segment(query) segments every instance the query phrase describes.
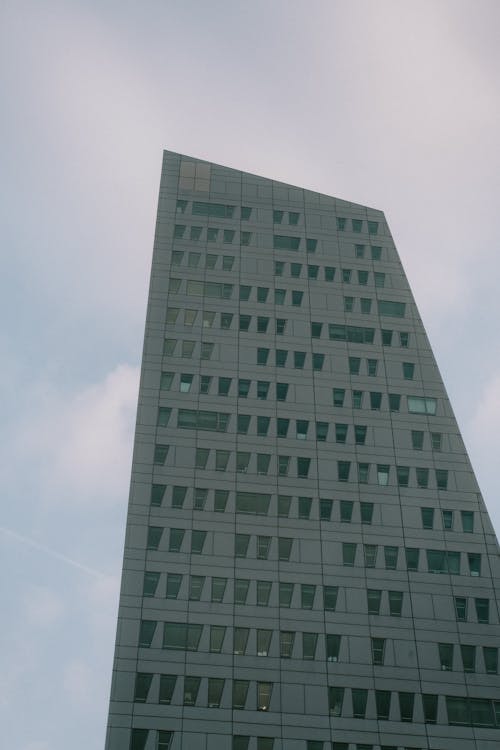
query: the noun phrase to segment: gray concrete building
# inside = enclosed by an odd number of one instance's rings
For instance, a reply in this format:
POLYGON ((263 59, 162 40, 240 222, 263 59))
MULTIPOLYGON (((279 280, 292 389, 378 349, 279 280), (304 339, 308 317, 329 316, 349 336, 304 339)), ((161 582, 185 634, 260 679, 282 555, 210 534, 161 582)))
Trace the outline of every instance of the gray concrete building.
POLYGON ((499 549, 419 314, 383 212, 176 153, 164 152, 144 347, 106 750, 496 750, 500 747, 499 608, 499 549))

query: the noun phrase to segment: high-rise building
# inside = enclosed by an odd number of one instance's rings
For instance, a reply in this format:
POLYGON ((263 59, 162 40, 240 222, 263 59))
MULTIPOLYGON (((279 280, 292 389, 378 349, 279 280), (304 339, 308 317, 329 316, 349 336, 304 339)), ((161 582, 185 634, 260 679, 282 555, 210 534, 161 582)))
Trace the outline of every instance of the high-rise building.
POLYGON ((497 543, 427 338, 383 213, 377 210, 167 151, 164 156, 144 347, 107 744, 107 750, 492 750, 500 748, 499 609, 499 560, 497 543))

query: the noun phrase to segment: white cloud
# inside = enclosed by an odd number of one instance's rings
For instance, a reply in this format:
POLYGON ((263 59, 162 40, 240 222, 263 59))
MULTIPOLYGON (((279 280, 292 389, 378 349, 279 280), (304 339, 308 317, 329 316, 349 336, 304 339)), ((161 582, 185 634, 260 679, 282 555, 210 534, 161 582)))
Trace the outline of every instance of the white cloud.
POLYGON ((64 666, 63 673, 63 684, 66 696, 70 703, 83 707, 87 707, 92 705, 94 701, 94 695, 97 677, 87 663, 80 659, 73 659, 64 666))

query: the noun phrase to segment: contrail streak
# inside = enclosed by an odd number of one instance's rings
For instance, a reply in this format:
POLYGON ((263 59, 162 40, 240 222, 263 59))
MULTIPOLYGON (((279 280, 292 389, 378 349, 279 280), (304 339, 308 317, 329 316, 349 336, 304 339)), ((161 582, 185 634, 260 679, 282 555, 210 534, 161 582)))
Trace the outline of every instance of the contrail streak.
POLYGON ((32 539, 4 527, 0 526, 0 532, 2 532, 8 536, 37 550, 45 553, 75 568, 95 577, 102 578, 106 577, 104 573, 91 568, 74 560, 59 552, 37 542, 32 539))

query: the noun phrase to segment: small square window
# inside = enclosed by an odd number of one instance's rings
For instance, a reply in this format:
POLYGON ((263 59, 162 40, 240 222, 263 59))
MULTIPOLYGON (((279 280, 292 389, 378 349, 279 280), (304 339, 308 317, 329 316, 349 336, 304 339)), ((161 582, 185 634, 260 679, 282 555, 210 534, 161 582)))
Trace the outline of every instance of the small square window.
POLYGON ((320 322, 313 322, 315 321, 311 322, 311 337, 314 338, 319 338, 321 337, 322 327, 323 324, 320 322))
POLYGON ((277 224, 281 224, 283 220, 284 212, 285 211, 277 210, 273 210, 273 223, 277 224))
POLYGON ((239 296, 241 301, 249 301, 251 292, 251 286, 247 285, 240 285, 239 292, 239 296))
POLYGON ((235 258, 233 257, 235 256, 224 255, 222 259, 222 270, 227 271, 231 271, 233 267, 235 258))
MULTIPOLYGON (((209 228, 211 227, 207 228, 207 241, 210 242, 217 242, 218 238, 219 229, 215 228, 209 228)), ((207 266, 210 267, 215 267, 215 262, 213 266, 207 266)), ((211 257, 218 258, 215 255, 211 257)))
POLYGON ((299 278, 301 274, 302 266, 302 264, 298 263, 291 263, 290 266, 290 271, 291 277, 295 278, 299 278))
POLYGON ((275 323, 275 331, 277 335, 283 335, 285 332, 287 321, 286 319, 276 318, 275 323))
POLYGON ((286 350, 277 349, 275 352, 275 359, 276 367, 285 367, 286 365, 287 358, 288 354, 288 351, 286 350))
POLYGON ((261 400, 265 400, 267 399, 270 383, 269 381, 257 381, 257 398, 261 400))
POLYGON ((353 312, 354 308, 354 297, 350 296, 344 296, 344 311, 347 312, 353 312))
POLYGON ((260 303, 265 303, 267 300, 268 295, 269 291, 269 288, 263 287, 258 287, 257 290, 257 301, 260 303))
POLYGON ((317 279, 318 277, 319 267, 320 266, 316 265, 309 264, 307 268, 308 268, 308 278, 311 279, 317 279))
POLYGON ((266 333, 268 328, 269 321, 269 317, 259 316, 258 315, 257 322, 257 332, 260 333, 266 333))
POLYGON ((295 351, 294 354, 294 368, 297 369, 303 369, 305 362, 306 356, 306 352, 295 351))
POLYGON ((325 355, 321 353, 313 353, 312 358, 313 370, 316 371, 321 371, 323 367, 324 363, 324 359, 325 355))
POLYGON ((241 219, 244 220, 249 220, 251 217, 252 212, 252 208, 250 207, 243 207, 242 205, 241 210, 241 219))
POLYGON ((335 273, 335 267, 333 267, 325 266, 324 271, 324 273, 325 281, 329 282, 333 282, 334 281, 335 273))
POLYGON ((313 253, 316 251, 317 245, 317 239, 311 238, 307 238, 306 241, 306 249, 307 253, 313 253))
POLYGON ((352 272, 351 269, 342 269, 342 282, 345 283, 350 283, 351 281, 351 276, 352 272))
POLYGON ((360 244, 356 244, 355 247, 355 257, 359 258, 363 258, 365 254, 365 245, 360 244))
POLYGON ((403 375, 404 379, 411 380, 413 380, 414 376, 415 367, 414 363, 404 362, 402 363, 403 375))
POLYGON ((276 383, 276 400, 279 401, 285 401, 287 397, 288 390, 288 386, 289 387, 287 383, 276 383))
POLYGON ((285 265, 286 264, 282 261, 275 261, 274 264, 274 274, 277 276, 282 276, 284 271, 285 265))
POLYGON ((266 348, 260 347, 258 348, 257 349, 257 364, 260 365, 266 365, 268 360, 269 352, 269 348, 266 348))

